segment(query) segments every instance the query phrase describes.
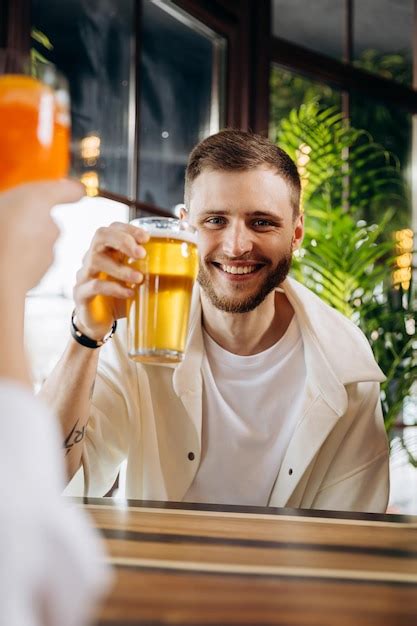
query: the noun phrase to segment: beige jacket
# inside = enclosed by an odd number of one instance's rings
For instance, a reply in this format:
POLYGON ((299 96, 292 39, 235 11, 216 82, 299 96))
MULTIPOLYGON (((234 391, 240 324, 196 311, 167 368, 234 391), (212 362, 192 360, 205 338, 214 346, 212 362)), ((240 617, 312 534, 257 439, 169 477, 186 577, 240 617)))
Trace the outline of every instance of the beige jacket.
MULTIPOLYGON (((361 331, 350 321, 326 305, 310 291, 292 279, 287 279, 282 286, 295 311, 303 337, 307 373, 306 400, 303 412, 288 447, 269 499, 269 506, 380 512, 385 511, 388 499, 388 447, 379 400, 379 384, 384 378, 361 331)), ((201 449, 202 395, 201 367, 203 348, 199 292, 197 287, 193 300, 189 335, 185 358, 179 366, 138 365, 127 357, 125 329, 121 323, 117 335, 102 350, 83 458, 86 496, 102 496, 113 484, 122 461, 127 458, 126 498, 181 501, 192 482, 199 465, 201 449), (194 454, 193 460, 189 460, 190 451, 194 454)))

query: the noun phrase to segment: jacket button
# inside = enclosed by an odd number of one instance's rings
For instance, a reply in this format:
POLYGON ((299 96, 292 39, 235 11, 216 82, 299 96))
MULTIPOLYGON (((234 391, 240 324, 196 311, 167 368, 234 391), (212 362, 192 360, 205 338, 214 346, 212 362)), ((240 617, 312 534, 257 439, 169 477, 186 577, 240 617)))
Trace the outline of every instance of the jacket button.
POLYGON ((290 476, 291 475, 293 474, 293 469, 291 468, 290 467, 288 472, 290 476))
POLYGON ((188 454, 188 458, 190 461, 194 460, 195 456, 193 452, 189 452, 188 454))

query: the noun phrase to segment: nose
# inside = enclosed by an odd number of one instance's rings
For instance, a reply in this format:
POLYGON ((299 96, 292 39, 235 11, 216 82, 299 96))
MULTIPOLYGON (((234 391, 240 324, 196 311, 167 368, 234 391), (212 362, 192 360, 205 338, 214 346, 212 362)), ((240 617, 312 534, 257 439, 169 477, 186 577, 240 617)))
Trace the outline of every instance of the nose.
POLYGON ((225 233, 225 238, 223 244, 223 250, 226 255, 230 257, 239 257, 251 252, 253 248, 252 234, 245 224, 231 224, 225 233))

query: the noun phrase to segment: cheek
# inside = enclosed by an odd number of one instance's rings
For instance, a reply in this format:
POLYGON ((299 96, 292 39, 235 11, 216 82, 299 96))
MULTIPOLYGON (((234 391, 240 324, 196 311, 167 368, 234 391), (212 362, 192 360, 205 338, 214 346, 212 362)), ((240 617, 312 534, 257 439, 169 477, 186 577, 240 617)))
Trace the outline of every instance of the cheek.
POLYGON ((203 259, 208 255, 214 252, 219 247, 219 243, 218 238, 212 235, 207 233, 200 230, 198 234, 198 248, 200 256, 203 259))
POLYGON ((275 262, 281 260, 283 256, 291 254, 292 250, 292 240, 286 236, 285 239, 281 238, 273 242, 272 241, 270 245, 260 248, 263 254, 275 262))
POLYGON ((205 247, 206 246, 199 245, 199 261, 201 264, 205 263, 206 259, 211 257, 211 250, 205 247))

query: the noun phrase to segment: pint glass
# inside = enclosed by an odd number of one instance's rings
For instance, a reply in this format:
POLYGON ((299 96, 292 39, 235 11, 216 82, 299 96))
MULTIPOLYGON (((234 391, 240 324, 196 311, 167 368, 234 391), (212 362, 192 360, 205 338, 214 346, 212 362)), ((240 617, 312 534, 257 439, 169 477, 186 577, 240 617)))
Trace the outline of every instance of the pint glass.
POLYGON ((144 275, 143 283, 135 287, 135 296, 127 301, 128 345, 129 356, 136 361, 148 363, 173 363, 182 361, 187 334, 192 291, 198 268, 198 260, 196 230, 184 221, 171 218, 151 218, 133 219, 132 224, 149 232, 150 238, 146 244, 142 244, 147 252, 146 258, 139 260, 128 260, 130 264, 144 275))
POLYGON ((0 49, 0 153, 1 157, 0 178, 0 191, 22 183, 46 179, 59 179, 67 174, 69 163, 69 136, 70 124, 68 86, 65 79, 52 64, 39 62, 15 51, 0 49))

